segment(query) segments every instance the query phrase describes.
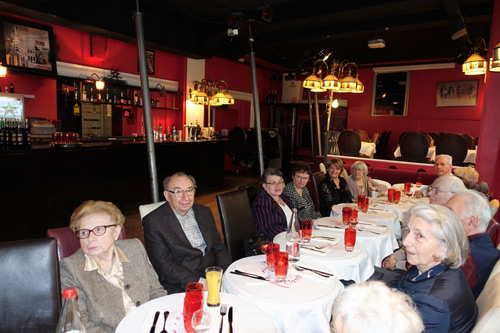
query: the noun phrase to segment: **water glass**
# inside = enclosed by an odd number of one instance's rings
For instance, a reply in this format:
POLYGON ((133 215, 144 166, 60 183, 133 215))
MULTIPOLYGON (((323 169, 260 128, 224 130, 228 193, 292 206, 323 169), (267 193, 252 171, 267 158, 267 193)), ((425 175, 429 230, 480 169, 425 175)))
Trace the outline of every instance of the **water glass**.
POLYGON ((192 316, 191 324, 193 329, 197 332, 204 332, 210 329, 211 327, 211 316, 210 312, 202 308, 194 312, 192 316))
POLYGON ((355 228, 358 222, 358 211, 356 209, 352 209, 350 213, 349 220, 349 226, 355 228))
POLYGON ((286 252, 277 252, 279 253, 275 253, 275 275, 277 282, 283 282, 286 278, 288 270, 288 263, 289 265, 288 257, 288 253, 286 252))
POLYGON ((357 201, 358 209, 362 210, 363 204, 364 206, 364 202, 365 196, 363 195, 358 195, 357 197, 357 201))
POLYGON ((186 291, 184 301, 183 312, 183 316, 184 324, 186 332, 196 332, 192 326, 192 318, 194 313, 199 310, 203 308, 203 285, 196 282, 191 282, 186 287, 186 291))
POLYGON ((267 267, 269 271, 274 271, 275 262, 275 258, 274 254, 279 252, 280 250, 280 245, 276 243, 272 243, 268 245, 267 251, 266 253, 267 267))
POLYGON ((363 204, 361 209, 363 213, 367 213, 368 212, 369 204, 369 197, 365 197, 363 200, 363 204))
POLYGON ((272 242, 265 240, 260 243, 260 247, 262 254, 266 254, 267 252, 267 250, 269 246, 269 244, 272 244, 272 242))
POLYGON ((306 220, 302 221, 302 241, 303 243, 307 243, 310 242, 311 237, 312 233, 312 221, 310 220, 306 220))
POLYGON ((394 193, 393 202, 397 204, 400 202, 401 191, 395 191, 394 193))
POLYGON ((223 268, 215 266, 212 266, 205 269, 206 279, 208 292, 207 303, 208 307, 216 307, 220 305, 220 290, 222 278, 223 268))
POLYGON ((342 212, 342 220, 344 225, 348 225, 349 223, 350 211, 351 213, 352 209, 353 208, 345 206, 347 207, 343 207, 342 212))
POLYGON ((391 189, 388 189, 388 194, 387 192, 388 200, 389 202, 393 202, 394 200, 394 196, 395 190, 393 188, 389 188, 391 189))
POLYGON ((347 252, 351 252, 354 250, 356 239, 356 229, 354 228, 349 227, 345 229, 344 239, 345 249, 347 252))

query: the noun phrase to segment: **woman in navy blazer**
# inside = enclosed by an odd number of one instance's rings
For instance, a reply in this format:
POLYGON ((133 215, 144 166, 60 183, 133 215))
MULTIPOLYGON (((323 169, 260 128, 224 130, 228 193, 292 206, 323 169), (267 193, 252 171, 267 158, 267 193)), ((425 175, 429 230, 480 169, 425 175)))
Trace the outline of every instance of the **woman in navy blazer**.
POLYGON ((263 234, 266 240, 272 241, 275 236, 279 233, 287 230, 288 221, 291 219, 293 204, 291 200, 283 193, 284 183, 281 171, 274 168, 267 168, 261 176, 261 181, 264 191, 261 192, 253 202, 252 209, 256 234, 263 234))

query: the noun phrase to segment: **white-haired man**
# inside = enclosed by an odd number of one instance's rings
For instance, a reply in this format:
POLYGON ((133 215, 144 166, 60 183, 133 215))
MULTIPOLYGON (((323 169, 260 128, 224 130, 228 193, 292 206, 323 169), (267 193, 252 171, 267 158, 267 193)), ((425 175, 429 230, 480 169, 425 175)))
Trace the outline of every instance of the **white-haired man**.
POLYGON ((466 232, 470 246, 470 253, 467 260, 462 268, 474 295, 477 298, 482 290, 495 264, 500 257, 500 251, 495 248, 490 238, 485 232, 491 217, 488 203, 486 197, 474 190, 468 190, 452 196, 446 205, 449 208, 456 214, 462 223, 466 232))
POLYGON ((434 167, 435 171, 438 176, 451 175, 452 171, 452 158, 450 155, 444 154, 439 154, 441 155, 437 155, 435 160, 434 167))
POLYGON ((428 187, 428 194, 430 199, 430 203, 433 204, 445 205, 451 197, 455 194, 467 190, 462 180, 457 177, 450 175, 444 175, 435 179, 433 183, 428 187))

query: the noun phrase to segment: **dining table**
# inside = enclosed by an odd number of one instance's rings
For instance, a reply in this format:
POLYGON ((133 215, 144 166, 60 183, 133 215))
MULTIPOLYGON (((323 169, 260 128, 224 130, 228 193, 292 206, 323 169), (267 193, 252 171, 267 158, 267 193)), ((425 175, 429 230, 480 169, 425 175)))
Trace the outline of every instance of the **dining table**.
MULTIPOLYGON (((410 192, 413 196, 415 192, 415 191, 420 190, 422 191, 424 196, 428 195, 427 194, 428 185, 423 185, 418 186, 414 183, 412 183, 410 190, 410 192)), ((398 191, 403 191, 404 189, 404 183, 398 183, 392 185, 392 188, 398 191)))
MULTIPOLYGON (((169 315, 166 322, 165 328, 168 332, 175 333, 181 333, 185 332, 183 318, 183 306, 185 293, 177 293, 158 298, 145 303, 135 309, 121 320, 115 332, 118 333, 150 333, 156 312, 160 310, 160 315, 153 332, 158 333, 162 331, 164 323, 164 312, 169 310, 169 315)), ((233 306, 233 322, 232 324, 234 332, 282 332, 275 325, 273 320, 270 315, 257 306, 241 297, 232 294, 220 293, 221 304, 227 304, 227 309, 233 306)), ((220 306, 216 307, 207 307, 204 303, 204 309, 210 311, 211 323, 210 329, 205 332, 212 333, 219 332, 220 318, 220 306)), ((229 332, 228 315, 224 316, 223 333, 229 332)), ((205 304, 207 298, 207 291, 204 296, 205 304)))
MULTIPOLYGON (((467 154, 463 162, 466 163, 470 163, 475 164, 476 160, 476 155, 477 151, 474 149, 468 149, 467 154)), ((436 155, 436 148, 434 145, 433 147, 429 147, 428 150, 426 157, 431 161, 435 161, 436 155)), ((394 153, 395 158, 398 158, 402 156, 401 154, 400 147, 398 146, 394 153)))
MULTIPOLYGON (((374 264, 370 256, 364 246, 360 242, 356 242, 353 252, 346 252, 344 244, 344 237, 334 237, 336 240, 329 240, 325 238, 315 237, 325 232, 314 230, 310 242, 301 246, 301 259, 310 260, 326 267, 331 271, 335 273, 338 278, 344 280, 352 280, 358 283, 365 281, 374 273, 374 264)), ((282 232, 275 236, 273 242, 280 244, 280 248, 286 249, 286 232, 282 232)))
MULTIPOLYGON (((254 304, 270 316, 273 320, 277 329, 283 332, 329 332, 333 306, 335 299, 343 290, 343 285, 335 274, 326 267, 317 262, 304 257, 297 264, 301 266, 322 271, 334 276, 322 276, 307 270, 300 271, 295 268, 293 263, 289 263, 288 272, 285 281, 279 282, 274 278, 274 272, 268 270, 265 255, 258 255, 240 259, 232 263, 224 273, 222 283, 222 291, 226 293, 236 295, 254 304), (258 276, 261 278, 253 278, 235 273, 237 271, 258 276)), ((253 321, 259 321, 260 317, 255 317, 253 321)), ((257 332, 268 332, 264 330, 253 330, 257 332)))
MULTIPOLYGON (((357 224, 356 229, 357 229, 356 242, 362 244, 370 257, 374 265, 380 267, 383 259, 394 252, 399 246, 398 242, 392 230, 385 225, 375 222, 364 223, 362 222, 357 224)), ((321 236, 328 237, 333 237, 337 239, 343 238, 346 226, 342 221, 342 217, 324 217, 315 220, 313 224, 314 226, 313 234, 314 236, 313 241, 321 240, 321 236)))

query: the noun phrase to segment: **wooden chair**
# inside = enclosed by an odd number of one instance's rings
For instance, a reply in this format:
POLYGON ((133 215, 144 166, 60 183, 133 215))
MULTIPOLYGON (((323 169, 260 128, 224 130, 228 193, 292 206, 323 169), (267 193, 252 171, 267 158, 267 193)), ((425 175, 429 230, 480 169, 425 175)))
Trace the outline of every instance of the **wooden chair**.
POLYGON ((436 156, 442 154, 447 154, 452 156, 454 166, 462 166, 468 152, 467 144, 464 138, 461 135, 450 133, 442 135, 436 148, 436 156))
POLYGON ((464 133, 460 133, 459 135, 464 139, 467 145, 467 148, 472 150, 475 149, 475 139, 471 135, 464 133))
POLYGON ((363 130, 356 130, 356 131, 359 135, 362 142, 370 142, 370 140, 369 136, 367 132, 363 130))
POLYGON ((401 156, 404 161, 424 163, 427 162, 427 156, 429 145, 428 138, 423 133, 417 132, 407 132, 404 136, 400 144, 401 156))
POLYGON ((356 131, 352 130, 345 130, 340 133, 338 140, 338 144, 339 150, 341 155, 359 157, 359 151, 361 147, 361 139, 359 135, 356 131))
POLYGON ((375 132, 370 140, 370 142, 377 144, 378 142, 379 136, 380 138, 380 133, 377 132, 376 134, 375 132))

